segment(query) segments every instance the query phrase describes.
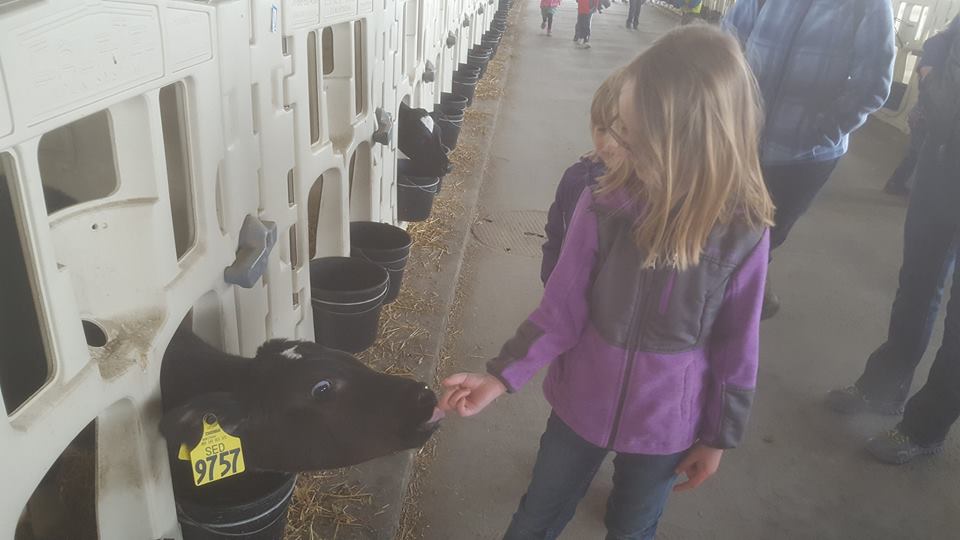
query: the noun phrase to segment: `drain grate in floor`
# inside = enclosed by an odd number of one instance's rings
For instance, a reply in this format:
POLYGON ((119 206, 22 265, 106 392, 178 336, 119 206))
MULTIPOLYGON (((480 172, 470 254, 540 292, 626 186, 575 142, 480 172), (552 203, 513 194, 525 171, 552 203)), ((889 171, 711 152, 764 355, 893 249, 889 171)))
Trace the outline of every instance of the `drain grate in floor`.
POLYGON ((505 212, 490 215, 482 217, 472 228, 473 235, 477 241, 488 247, 511 254, 529 257, 540 257, 542 253, 541 248, 545 240, 544 228, 547 218, 547 212, 526 210, 505 212))

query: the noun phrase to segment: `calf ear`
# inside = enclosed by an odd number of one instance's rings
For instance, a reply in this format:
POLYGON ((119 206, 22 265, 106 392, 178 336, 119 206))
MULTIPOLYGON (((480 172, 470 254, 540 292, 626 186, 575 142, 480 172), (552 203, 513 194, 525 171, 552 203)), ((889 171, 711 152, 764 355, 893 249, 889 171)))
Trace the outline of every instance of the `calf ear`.
POLYGON ((203 426, 204 418, 208 415, 214 415, 223 430, 232 435, 237 435, 248 416, 246 407, 232 394, 221 392, 201 395, 174 409, 165 412, 160 423, 160 431, 170 445, 175 446, 186 444, 189 448, 193 448, 199 443, 203 433, 203 426))

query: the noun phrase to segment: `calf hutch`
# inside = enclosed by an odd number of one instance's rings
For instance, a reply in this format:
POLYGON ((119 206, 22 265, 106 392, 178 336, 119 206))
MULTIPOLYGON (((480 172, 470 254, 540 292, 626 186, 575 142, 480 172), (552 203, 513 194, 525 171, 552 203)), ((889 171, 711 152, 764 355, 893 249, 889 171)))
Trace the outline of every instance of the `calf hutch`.
MULTIPOLYGON (((315 344, 314 304, 335 306, 323 315, 352 316, 364 301, 375 307, 395 296, 409 244, 398 215, 398 165, 456 143, 453 130, 441 139, 437 125, 459 128, 463 113, 438 104, 465 104, 473 95, 457 96, 453 72, 484 65, 503 30, 505 6, 489 0, 0 0, 0 340, 0 395, 6 414, 0 425, 2 503, 0 507, 0 539, 176 539, 188 534, 176 492, 214 481, 224 487, 241 477, 278 475, 261 518, 289 494, 295 471, 341 466, 423 444, 436 426, 435 395, 418 382, 374 373, 347 354, 315 344), (335 290, 320 298, 311 289, 311 260, 345 259, 351 255, 351 222, 377 223, 392 229, 396 245, 366 244, 370 298, 347 300, 335 290), (421 139, 401 153, 396 123, 405 115, 415 119, 421 139), (371 411, 358 395, 366 390, 380 397, 371 411), (274 454, 263 441, 284 438, 274 454)), ((436 181, 410 185, 422 191, 437 188, 445 170, 421 166, 416 174, 436 181)))

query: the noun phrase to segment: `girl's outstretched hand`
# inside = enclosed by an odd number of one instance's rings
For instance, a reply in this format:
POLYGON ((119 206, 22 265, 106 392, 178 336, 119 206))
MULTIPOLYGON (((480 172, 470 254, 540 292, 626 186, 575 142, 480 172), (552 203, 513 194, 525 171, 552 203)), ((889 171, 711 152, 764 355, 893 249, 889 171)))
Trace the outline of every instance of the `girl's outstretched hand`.
POLYGON ((487 374, 465 373, 458 373, 447 378, 442 383, 445 388, 444 393, 439 402, 438 407, 445 412, 455 411, 462 417, 473 416, 481 411, 507 390, 503 383, 495 377, 487 374))
POLYGON ((687 477, 686 481, 673 487, 673 491, 685 491, 697 488, 717 471, 723 454, 723 450, 699 444, 694 446, 676 469, 676 474, 683 474, 687 477))

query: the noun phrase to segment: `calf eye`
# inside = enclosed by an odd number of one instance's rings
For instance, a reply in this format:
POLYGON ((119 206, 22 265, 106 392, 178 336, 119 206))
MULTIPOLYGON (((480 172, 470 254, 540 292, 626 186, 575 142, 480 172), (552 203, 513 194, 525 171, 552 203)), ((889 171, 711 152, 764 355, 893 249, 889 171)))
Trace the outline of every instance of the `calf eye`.
POLYGON ((326 380, 323 380, 315 384, 311 392, 312 397, 316 398, 332 390, 332 385, 330 381, 326 380))

